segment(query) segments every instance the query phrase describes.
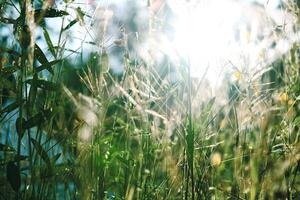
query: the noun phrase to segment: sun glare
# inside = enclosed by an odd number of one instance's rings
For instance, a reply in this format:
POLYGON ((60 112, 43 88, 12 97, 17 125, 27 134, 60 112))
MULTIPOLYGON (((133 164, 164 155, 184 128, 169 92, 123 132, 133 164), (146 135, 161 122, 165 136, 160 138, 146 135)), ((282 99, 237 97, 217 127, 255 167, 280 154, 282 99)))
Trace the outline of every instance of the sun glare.
POLYGON ((269 17, 265 9, 268 6, 261 4, 255 4, 248 1, 242 1, 224 0, 220 1, 214 0, 202 0, 189 3, 177 4, 177 7, 173 5, 173 10, 177 13, 178 19, 175 24, 176 35, 173 41, 178 54, 188 60, 191 68, 191 75, 195 77, 201 77, 205 74, 206 79, 214 85, 218 85, 221 81, 224 71, 235 70, 243 71, 244 70, 254 70, 262 67, 263 63, 270 57, 268 54, 271 50, 271 46, 275 41, 273 31, 273 24, 275 26, 273 19, 269 17))
POLYGON ((185 53, 196 57, 200 56, 201 60, 203 60, 203 64, 208 64, 205 62, 209 62, 210 58, 223 54, 227 47, 230 43, 232 39, 232 35, 234 34, 232 27, 238 16, 237 16, 236 12, 229 13, 227 10, 233 10, 233 5, 224 4, 227 8, 222 7, 222 10, 218 7, 214 6, 214 3, 200 3, 195 7, 191 8, 187 8, 186 13, 184 13, 180 19, 176 28, 176 37, 175 42, 179 49, 180 49, 185 53))
POLYGON ((196 5, 188 6, 182 14, 176 28, 176 35, 174 43, 180 54, 186 56, 190 63, 193 76, 199 76, 205 71, 207 67, 213 68, 215 66, 219 65, 222 60, 226 55, 228 48, 232 45, 234 37, 234 25, 237 21, 238 17, 238 10, 233 3, 210 1, 203 1, 196 5))

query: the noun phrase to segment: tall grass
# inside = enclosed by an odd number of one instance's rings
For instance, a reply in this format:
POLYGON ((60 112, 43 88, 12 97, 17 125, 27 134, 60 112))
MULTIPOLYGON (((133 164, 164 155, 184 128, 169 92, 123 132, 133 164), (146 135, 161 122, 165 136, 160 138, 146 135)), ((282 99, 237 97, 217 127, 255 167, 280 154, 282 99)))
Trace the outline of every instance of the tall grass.
MULTIPOLYGON (((253 80, 241 73, 235 81, 224 80, 227 89, 226 104, 220 105, 217 98, 200 98, 204 93, 205 77, 196 80, 191 78, 190 65, 183 62, 175 63, 168 58, 160 70, 154 62, 146 62, 131 55, 130 42, 124 37, 123 51, 121 56, 124 62, 124 71, 119 75, 109 69, 110 58, 104 46, 98 45, 99 51, 92 54, 78 66, 65 58, 67 37, 63 34, 76 23, 82 23, 91 16, 76 8, 77 18, 65 25, 64 21, 69 14, 68 9, 73 3, 65 3, 65 9, 57 9, 42 1, 29 1, 1 1, 0 31, 5 26, 12 27, 16 34, 1 43, 0 110, 0 199, 198 199, 300 199, 300 145, 299 141, 300 109, 299 105, 300 93, 300 59, 299 44, 295 43, 288 53, 268 67, 262 75, 253 80), (46 24, 47 18, 62 18, 62 23, 57 42, 51 35, 46 24), (35 38, 36 27, 42 27, 44 40, 47 45, 46 50, 39 47, 35 38), (18 16, 7 16, 7 12, 14 9, 18 16), (171 72, 175 72, 176 78, 171 77, 171 72)), ((292 4, 294 11, 297 16, 299 9, 296 4, 292 4)), ((75 54, 84 54, 78 50, 71 50, 75 54)))

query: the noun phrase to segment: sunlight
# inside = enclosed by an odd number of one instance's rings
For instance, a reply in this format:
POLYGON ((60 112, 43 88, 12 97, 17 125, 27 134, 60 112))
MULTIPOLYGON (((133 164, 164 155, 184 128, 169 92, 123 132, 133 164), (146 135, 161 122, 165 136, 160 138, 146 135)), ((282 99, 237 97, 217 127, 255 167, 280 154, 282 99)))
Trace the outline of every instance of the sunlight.
MULTIPOLYGON (((224 71, 256 71, 269 62, 273 54, 272 45, 276 42, 275 37, 273 30, 276 24, 274 20, 268 15, 267 11, 275 11, 276 5, 260 4, 247 1, 240 1, 226 0, 222 1, 210 0, 202 0, 200 1, 182 2, 182 4, 173 4, 172 8, 179 17, 175 24, 176 35, 173 43, 179 55, 184 57, 188 60, 191 67, 191 75, 194 77, 201 77, 206 73, 205 77, 214 85, 218 85, 221 81, 224 71)), ((280 51, 276 55, 283 51, 284 47, 278 47, 273 50, 280 51)))
POLYGON ((229 47, 234 43, 234 31, 233 27, 239 18, 239 10, 236 5, 230 2, 222 1, 223 2, 209 1, 202 1, 195 6, 188 7, 180 19, 176 28, 177 32, 175 38, 175 45, 181 55, 187 56, 191 65, 192 76, 198 76, 205 72, 207 67, 213 68, 213 66, 219 65, 222 61, 221 59, 225 57, 229 47))

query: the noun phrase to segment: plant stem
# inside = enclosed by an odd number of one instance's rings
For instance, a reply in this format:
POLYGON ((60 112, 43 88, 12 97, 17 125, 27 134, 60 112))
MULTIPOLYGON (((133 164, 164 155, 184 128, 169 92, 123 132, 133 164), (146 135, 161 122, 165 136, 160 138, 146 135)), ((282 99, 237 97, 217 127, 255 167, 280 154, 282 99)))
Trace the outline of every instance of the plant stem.
POLYGON ((191 184, 192 200, 196 199, 195 198, 194 193, 194 171, 193 167, 194 151, 194 135, 192 119, 192 93, 191 95, 192 86, 190 64, 190 62, 188 62, 188 131, 187 129, 188 132, 186 136, 187 141, 187 145, 188 167, 188 172, 189 170, 188 176, 188 180, 190 176, 191 178, 191 184))

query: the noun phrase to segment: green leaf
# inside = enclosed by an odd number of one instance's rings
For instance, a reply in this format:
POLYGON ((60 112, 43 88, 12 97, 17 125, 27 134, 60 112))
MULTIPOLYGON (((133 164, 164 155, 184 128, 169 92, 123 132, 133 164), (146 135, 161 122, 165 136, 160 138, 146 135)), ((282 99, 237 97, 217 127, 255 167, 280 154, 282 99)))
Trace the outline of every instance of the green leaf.
POLYGON ((37 83, 38 77, 36 73, 35 73, 33 77, 31 87, 30 85, 29 98, 29 107, 31 111, 32 109, 36 99, 37 91, 37 83))
POLYGON ((42 64, 44 64, 48 63, 48 61, 45 55, 41 49, 37 44, 35 44, 34 53, 35 58, 42 64))
POLYGON ((46 42, 51 53, 54 57, 56 57, 54 47, 48 32, 46 28, 44 26, 43 28, 43 32, 46 42))
POLYGON ((56 60, 43 64, 40 66, 36 68, 35 69, 36 72, 39 72, 45 69, 46 69, 50 72, 51 70, 53 73, 53 69, 50 67, 52 66, 62 61, 63 60, 56 60))
POLYGON ((79 21, 76 19, 74 20, 73 20, 62 30, 64 31, 68 30, 70 28, 79 21))
POLYGON ((54 9, 52 8, 48 8, 50 9, 39 9, 35 10, 35 19, 38 24, 43 18, 52 18, 65 16, 70 14, 69 13, 65 11, 54 9))
POLYGON ((17 118, 16 123, 16 130, 18 134, 19 137, 22 138, 23 138, 24 134, 26 127, 25 129, 25 124, 26 122, 24 118, 20 119, 22 118, 17 118))
POLYGON ((51 164, 50 159, 47 153, 40 144, 40 143, 35 140, 36 139, 31 138, 31 141, 34 146, 34 147, 39 155, 42 159, 47 165, 50 169, 51 168, 51 164))
POLYGON ((21 102, 15 101, 17 102, 12 103, 4 108, 0 111, 0 115, 2 115, 4 113, 8 112, 8 113, 14 110, 19 107, 20 103, 21 102))
POLYGON ((71 52, 75 54, 79 54, 78 50, 76 50, 78 51, 67 48, 63 47, 65 46, 60 47, 58 46, 53 47, 56 49, 62 49, 62 50, 71 52))
MULTIPOLYGON (((34 55, 35 57, 41 64, 46 66, 50 64, 49 63, 45 55, 41 49, 37 44, 35 44, 34 55)), ((53 76, 54 72, 52 69, 53 68, 48 67, 49 68, 46 68, 53 76)))
POLYGON ((15 162, 11 161, 7 163, 6 171, 7 179, 14 191, 17 192, 19 191, 21 184, 21 180, 20 171, 15 162))

